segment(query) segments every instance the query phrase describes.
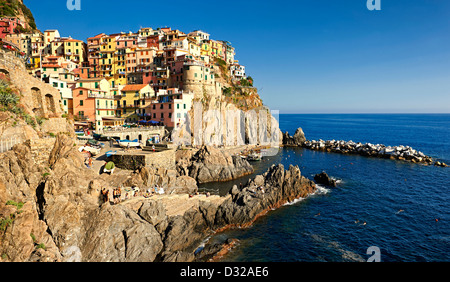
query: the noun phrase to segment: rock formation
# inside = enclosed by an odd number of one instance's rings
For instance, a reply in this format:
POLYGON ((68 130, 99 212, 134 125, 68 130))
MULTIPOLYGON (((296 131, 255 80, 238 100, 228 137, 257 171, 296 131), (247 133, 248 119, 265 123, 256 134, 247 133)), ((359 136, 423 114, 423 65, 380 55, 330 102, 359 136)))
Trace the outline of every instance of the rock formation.
POLYGON ((303 147, 314 150, 347 154, 356 154, 371 157, 375 157, 405 161, 409 161, 414 163, 433 164, 433 159, 421 152, 414 149, 409 146, 388 146, 381 144, 362 143, 358 142, 338 140, 331 140, 327 141, 321 140, 314 140, 310 141, 306 141, 303 145, 303 147))
POLYGON ((307 141, 305 137, 305 135, 302 129, 303 128, 298 128, 295 133, 294 136, 291 137, 288 132, 283 133, 283 142, 282 142, 284 146, 303 146, 303 144, 307 141))
POLYGON ((322 140, 307 140, 303 131, 302 128, 298 128, 293 136, 290 136, 288 132, 283 133, 283 146, 292 147, 301 147, 313 150, 338 153, 347 154, 356 154, 371 157, 375 157, 405 161, 409 161, 415 163, 420 163, 430 165, 434 163, 435 166, 447 167, 445 163, 437 161, 434 162, 432 158, 408 146, 388 146, 381 144, 362 143, 358 142, 338 140, 330 140, 326 141, 322 140))
POLYGON ((301 175, 301 172, 298 166, 290 166, 288 170, 285 170, 283 165, 274 165, 264 174, 256 177, 252 180, 240 191, 236 186, 230 192, 232 197, 223 203, 218 209, 215 220, 215 225, 220 228, 237 227, 245 227, 250 225, 260 216, 287 203, 300 198, 304 198, 315 191, 315 184, 310 180, 301 175))
POLYGON ((222 181, 227 181, 253 173, 253 168, 248 161, 245 160, 238 156, 233 156, 223 150, 210 146, 204 146, 196 152, 189 150, 178 150, 176 158, 176 164, 178 175, 186 175, 195 179, 198 183, 202 183, 222 181))
POLYGON ((328 176, 329 175, 325 172, 321 172, 323 173, 317 174, 314 177, 315 182, 318 184, 322 184, 327 186, 336 187, 337 185, 337 181, 328 176))
MULTIPOLYGON (((236 186, 232 189, 231 194, 219 202, 207 201, 199 201, 198 206, 187 210, 184 214, 169 216, 166 212, 167 208, 161 202, 152 199, 138 198, 115 205, 103 203, 99 192, 103 188, 111 189, 124 184, 148 185, 152 183, 167 184, 173 181, 168 176, 169 172, 162 169, 144 169, 135 172, 119 171, 113 175, 105 174, 99 175, 84 166, 82 157, 73 145, 70 137, 60 134, 57 138, 46 163, 35 165, 32 161, 31 149, 25 144, 16 145, 13 150, 0 155, 0 261, 113 261, 117 262, 134 261, 192 261, 196 259, 194 252, 202 241, 216 231, 235 226, 245 227, 250 225, 255 219, 269 211, 297 198, 305 197, 316 189, 314 183, 303 177, 298 168, 292 166, 286 171, 282 165, 272 166, 267 173, 258 176, 252 180, 240 191, 236 186)), ((175 183, 186 186, 184 192, 195 192, 194 181, 187 176, 175 178, 175 183)), ((201 257, 208 259, 204 252, 201 257)))

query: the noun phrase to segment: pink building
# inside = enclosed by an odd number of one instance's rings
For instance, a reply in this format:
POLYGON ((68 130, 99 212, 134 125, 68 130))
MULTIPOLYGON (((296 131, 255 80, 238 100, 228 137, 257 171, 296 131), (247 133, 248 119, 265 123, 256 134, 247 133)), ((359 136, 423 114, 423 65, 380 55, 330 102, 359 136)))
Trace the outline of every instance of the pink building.
POLYGON ((5 39, 7 34, 14 34, 15 29, 19 26, 23 28, 25 28, 25 25, 20 19, 11 17, 3 17, 1 18, 0 19, 0 38, 5 39))

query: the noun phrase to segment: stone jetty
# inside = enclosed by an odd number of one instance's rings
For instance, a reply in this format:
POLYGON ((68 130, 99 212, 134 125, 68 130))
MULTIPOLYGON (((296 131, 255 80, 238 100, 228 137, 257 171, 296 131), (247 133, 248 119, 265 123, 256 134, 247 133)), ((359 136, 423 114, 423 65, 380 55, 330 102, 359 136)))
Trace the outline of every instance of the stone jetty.
POLYGON ((293 138, 287 132, 283 134, 284 146, 294 146, 306 148, 312 150, 338 153, 345 154, 356 154, 364 156, 398 160, 437 166, 447 167, 447 164, 443 162, 433 160, 433 158, 423 153, 408 146, 401 145, 397 146, 388 146, 381 144, 376 144, 339 140, 306 140, 305 135, 299 136, 303 131, 299 128, 293 138), (296 142, 296 140, 303 140, 300 142, 296 142))

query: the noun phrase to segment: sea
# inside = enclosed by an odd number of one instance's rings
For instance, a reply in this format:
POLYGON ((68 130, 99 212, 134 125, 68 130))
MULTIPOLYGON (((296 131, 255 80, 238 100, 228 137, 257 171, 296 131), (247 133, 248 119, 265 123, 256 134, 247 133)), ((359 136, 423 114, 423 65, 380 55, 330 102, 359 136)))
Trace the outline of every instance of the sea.
MULTIPOLYGON (((211 242, 221 242, 229 238, 239 238, 239 244, 222 258, 222 262, 361 262, 372 260, 387 262, 435 262, 450 261, 450 167, 445 168, 392 160, 314 151, 301 148, 282 148, 276 156, 264 158, 261 162, 254 162, 255 174, 225 183, 212 183, 201 185, 200 189, 213 190, 224 196, 235 184, 245 183, 248 179, 265 172, 273 164, 282 163, 286 169, 291 165, 299 166, 304 176, 312 180, 315 174, 325 171, 332 177, 338 180, 338 188, 320 186, 315 194, 288 204, 261 217, 249 228, 231 230, 212 236, 211 242)), ((280 114, 280 129, 293 135, 298 127, 302 127, 307 140, 341 140, 394 146, 401 145, 409 146, 450 165, 450 114, 296 114, 288 115, 280 114)))

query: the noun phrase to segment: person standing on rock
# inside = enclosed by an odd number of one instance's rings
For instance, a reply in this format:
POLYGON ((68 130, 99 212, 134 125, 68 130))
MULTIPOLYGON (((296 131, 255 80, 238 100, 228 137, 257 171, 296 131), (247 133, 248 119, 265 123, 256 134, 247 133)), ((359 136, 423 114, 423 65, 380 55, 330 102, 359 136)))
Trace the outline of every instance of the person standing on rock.
POLYGON ((106 203, 109 201, 109 190, 108 190, 104 188, 102 190, 103 202, 106 203))

